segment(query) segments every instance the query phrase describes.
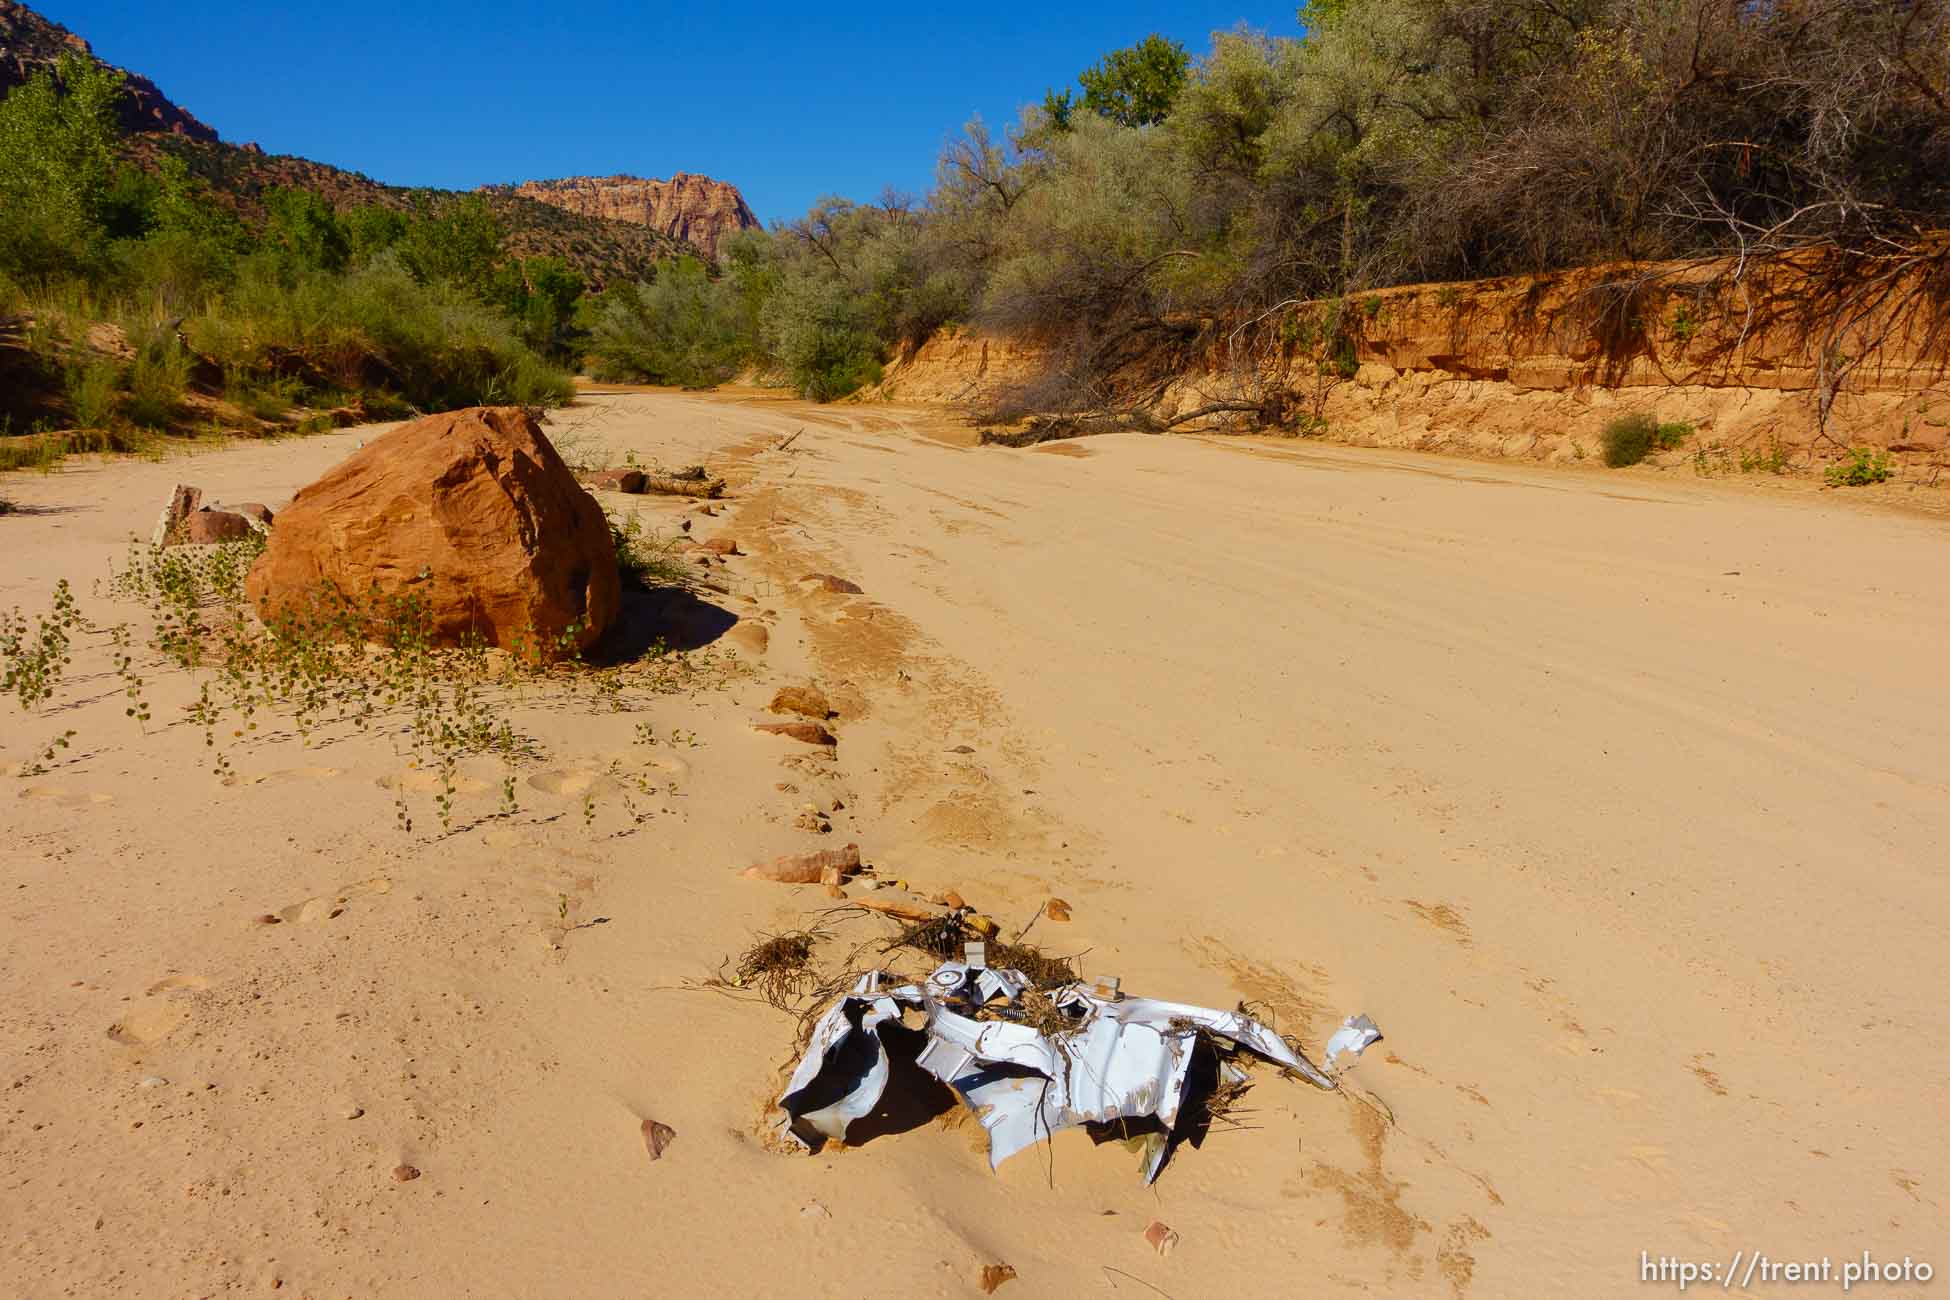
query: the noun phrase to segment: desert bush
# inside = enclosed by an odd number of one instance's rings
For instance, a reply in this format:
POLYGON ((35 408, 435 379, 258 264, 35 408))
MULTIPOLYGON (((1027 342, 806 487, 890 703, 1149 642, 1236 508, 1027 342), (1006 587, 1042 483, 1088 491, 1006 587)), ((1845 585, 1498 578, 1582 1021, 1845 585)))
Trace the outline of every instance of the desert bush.
POLYGON ((589 362, 592 375, 601 380, 693 386, 713 385, 729 379, 752 356, 754 345, 735 283, 712 279, 700 261, 684 258, 660 268, 654 279, 619 285, 588 301, 584 316, 589 332, 589 362))
POLYGON ((139 426, 160 430, 170 428, 176 421, 180 404, 189 384, 192 359, 171 328, 155 324, 137 335, 136 355, 129 366, 125 412, 129 420, 139 426))
POLYGON ((1885 451, 1873 451, 1866 447, 1850 447, 1846 460, 1827 467, 1823 476, 1829 486, 1864 486, 1884 482, 1892 476, 1892 457, 1885 451))
POLYGON ((510 321, 460 285, 444 281, 420 282, 389 254, 345 275, 291 267, 277 259, 255 254, 241 263, 235 285, 186 325, 193 345, 232 373, 252 381, 297 380, 307 395, 330 391, 390 394, 418 409, 435 410, 491 402, 557 406, 573 398, 573 385, 565 373, 540 358, 518 338, 510 321))
POLYGON ((762 326, 764 347, 799 394, 816 401, 832 401, 880 379, 883 341, 870 330, 863 304, 848 292, 842 279, 810 266, 789 271, 768 302, 762 326))
POLYGON ((120 381, 118 364, 107 358, 89 356, 74 362, 64 371, 64 386, 72 420, 76 428, 92 430, 108 430, 116 414, 120 381))
POLYGON ((1601 437, 1604 463, 1611 467, 1623 467, 1636 464, 1644 460, 1658 442, 1660 426, 1655 416, 1641 411, 1616 417, 1606 424, 1601 437))
POLYGON ((640 519, 634 514, 623 515, 607 514, 607 518, 613 542, 620 580, 627 586, 643 588, 660 587, 689 587, 694 573, 675 556, 673 544, 657 538, 646 532, 640 519))

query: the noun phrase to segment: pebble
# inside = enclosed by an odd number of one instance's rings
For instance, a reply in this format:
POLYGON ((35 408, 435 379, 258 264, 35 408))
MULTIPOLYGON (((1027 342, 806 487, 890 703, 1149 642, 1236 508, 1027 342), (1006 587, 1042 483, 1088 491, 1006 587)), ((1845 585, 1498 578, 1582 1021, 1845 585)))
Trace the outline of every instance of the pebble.
POLYGON ((396 1181, 403 1183, 418 1179, 421 1175, 421 1171, 409 1164, 402 1164, 393 1169, 393 1176, 396 1181))
POLYGON ((355 1120, 361 1118, 365 1113, 364 1108, 357 1106, 349 1106, 342 1113, 344 1119, 349 1120, 355 1120))
POLYGON ((1069 905, 1066 901, 1059 898, 1052 898, 1045 904, 1045 915, 1053 922, 1068 922, 1071 918, 1071 910, 1069 905))
POLYGON ((149 1075, 140 1079, 137 1086, 144 1089, 151 1089, 167 1085, 168 1079, 158 1075, 149 1075))
POLYGON ((641 1125, 641 1131, 646 1150, 652 1160, 660 1159, 676 1135, 675 1129, 652 1119, 644 1119, 641 1125))

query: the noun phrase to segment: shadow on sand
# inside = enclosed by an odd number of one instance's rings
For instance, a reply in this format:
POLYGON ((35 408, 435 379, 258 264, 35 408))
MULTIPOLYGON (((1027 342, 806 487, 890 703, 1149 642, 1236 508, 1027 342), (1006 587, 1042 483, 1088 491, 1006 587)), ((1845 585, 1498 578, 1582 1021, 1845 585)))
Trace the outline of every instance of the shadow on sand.
POLYGON ((698 650, 718 640, 739 621, 736 615, 681 588, 657 588, 646 590, 625 587, 617 618, 598 646, 595 657, 604 664, 624 663, 644 656, 659 642, 672 651, 698 650))

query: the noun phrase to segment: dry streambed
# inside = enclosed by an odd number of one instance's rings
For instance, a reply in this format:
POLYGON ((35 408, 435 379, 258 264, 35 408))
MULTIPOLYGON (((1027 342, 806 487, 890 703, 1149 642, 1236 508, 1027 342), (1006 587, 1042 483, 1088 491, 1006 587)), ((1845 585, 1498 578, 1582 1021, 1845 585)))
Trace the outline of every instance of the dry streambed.
POLYGON ((46 618, 69 663, 7 708, 0 1056, 11 1062, 0 1127, 5 1289, 27 1293, 51 1276, 78 1293, 494 1294, 712 1290, 748 1294, 1108 1290, 1256 1294, 1299 1272, 1319 1291, 1476 1294, 1625 1287, 1642 1248, 1713 1249, 1787 1215, 1820 1240, 1887 1248, 1929 1217, 1946 1161, 1931 1128, 1942 1029, 1926 1008, 1945 898, 1926 862, 1940 829, 1941 683, 1928 667, 1950 618, 1924 581, 1942 544, 1919 524, 1741 501, 1668 485, 1603 496, 1582 479, 1384 454, 1110 437, 1081 456, 970 450, 914 412, 821 410, 771 400, 630 394, 556 415, 550 437, 602 442, 591 465, 702 467, 720 497, 597 491, 603 505, 690 584, 621 596, 622 646, 575 664, 421 645, 409 618, 381 652, 325 630, 269 650, 229 613, 252 541, 171 554, 128 545, 185 478, 217 501, 283 504, 370 432, 158 464, 119 462, 13 482, 0 606, 19 606, 29 658, 46 618), (894 1114, 807 1159, 776 1139, 774 1109, 808 1017, 868 965, 916 977, 974 937, 1128 989, 1224 1008, 1239 1000, 1315 1051, 1345 1011, 1369 1009, 1388 1032, 1336 1096, 1259 1074, 1146 1191, 1133 1154, 1074 1130, 989 1172, 986 1139, 958 1108, 894 1114), (1881 1066, 1840 1091, 1817 1029, 1874 1007, 1881 1066), (1877 691, 1854 690, 1836 664, 1873 663, 1877 691))

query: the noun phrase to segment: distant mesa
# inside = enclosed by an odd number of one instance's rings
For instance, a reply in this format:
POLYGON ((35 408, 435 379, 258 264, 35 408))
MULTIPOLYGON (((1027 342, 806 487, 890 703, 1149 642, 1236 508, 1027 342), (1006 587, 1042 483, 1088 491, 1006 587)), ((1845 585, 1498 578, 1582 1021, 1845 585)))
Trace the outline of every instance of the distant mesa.
MULTIPOLYGON (((0 0, 0 98, 41 70, 53 68, 61 54, 72 52, 101 64, 86 40, 15 0, 0 0)), ((170 101, 152 81, 138 74, 124 70, 128 94, 121 103, 121 124, 126 132, 168 134, 209 142, 220 139, 216 130, 170 101)))
POLYGON ((735 231, 758 227, 760 223, 735 185, 703 176, 679 171, 668 180, 622 175, 529 181, 512 188, 515 195, 540 201, 585 216, 605 218, 648 227, 674 239, 688 242, 715 260, 723 240, 735 231))

